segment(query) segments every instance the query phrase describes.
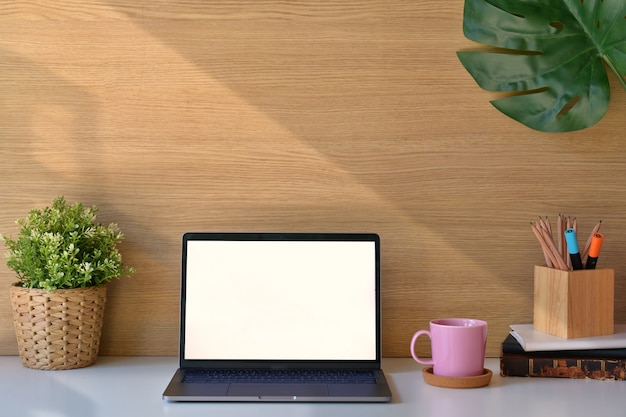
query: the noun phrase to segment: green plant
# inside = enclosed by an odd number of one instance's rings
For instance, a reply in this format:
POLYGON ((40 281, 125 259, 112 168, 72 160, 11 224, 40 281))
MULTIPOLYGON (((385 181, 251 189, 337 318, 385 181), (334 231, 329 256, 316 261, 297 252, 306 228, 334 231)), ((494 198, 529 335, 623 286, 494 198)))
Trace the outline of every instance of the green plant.
POLYGON ((626 0, 465 0, 463 32, 470 40, 501 49, 490 51, 466 51, 457 53, 463 65, 481 87, 489 91, 518 92, 490 102, 499 110, 510 117, 536 130, 548 132, 563 132, 584 129, 598 122, 606 113, 610 98, 610 87, 605 65, 614 72, 622 86, 626 89, 626 0))
POLYGON ((115 223, 106 226, 95 223, 97 207, 86 208, 80 203, 68 204, 63 196, 53 199, 52 207, 31 210, 27 217, 16 221, 19 228, 18 237, 14 240, 2 234, 4 241, 9 250, 6 255, 8 267, 14 270, 18 275, 19 283, 22 287, 43 289, 47 291, 95 286, 109 282, 111 279, 134 273, 134 269, 124 266, 117 245, 124 237, 115 223))

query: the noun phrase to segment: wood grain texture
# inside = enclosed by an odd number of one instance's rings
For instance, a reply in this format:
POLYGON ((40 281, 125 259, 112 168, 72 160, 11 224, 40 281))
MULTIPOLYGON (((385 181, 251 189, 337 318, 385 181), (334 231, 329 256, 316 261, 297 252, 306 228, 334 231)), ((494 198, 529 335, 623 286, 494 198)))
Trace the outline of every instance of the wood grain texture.
POLYGON ((588 270, 565 271, 543 266, 535 266, 534 281, 534 315, 533 322, 535 329, 563 338, 577 338, 609 335, 614 333, 614 270, 607 268, 588 270))
MULTIPOLYGON (((489 321, 488 355, 496 357, 510 323, 533 322, 533 266, 544 259, 527 222, 560 213, 575 216, 583 233, 602 218, 605 241, 599 265, 615 269, 616 322, 626 321, 623 250, 626 246, 624 118, 626 94, 612 78, 612 102, 605 119, 589 130, 565 134, 539 134, 508 119, 488 104, 493 95, 479 89, 457 60, 455 51, 477 47, 462 36, 463 1, 234 1, 94 0, 41 1, 0 3, 0 232, 15 234, 14 220, 60 196, 99 206, 101 222, 117 222, 127 237, 121 248, 126 262, 138 269, 135 277, 110 285, 101 354, 175 355, 177 347, 180 236, 185 231, 375 231, 382 237, 383 353, 387 356, 407 356, 410 336, 436 317, 469 316, 489 321)), ((4 266, 0 270, 0 335, 0 354, 16 353, 7 288, 14 275, 4 266)), ((429 347, 418 344, 418 351, 427 355, 429 347)))

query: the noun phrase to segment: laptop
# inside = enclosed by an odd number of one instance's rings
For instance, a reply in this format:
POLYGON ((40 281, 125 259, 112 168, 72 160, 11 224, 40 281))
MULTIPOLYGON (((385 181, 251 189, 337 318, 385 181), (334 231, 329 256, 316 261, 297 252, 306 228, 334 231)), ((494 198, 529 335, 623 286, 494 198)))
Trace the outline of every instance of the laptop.
POLYGON ((391 400, 391 392, 381 367, 380 246, 379 235, 367 233, 185 233, 182 238, 182 256, 179 367, 162 395, 166 401, 273 401, 296 402, 386 402, 391 400))

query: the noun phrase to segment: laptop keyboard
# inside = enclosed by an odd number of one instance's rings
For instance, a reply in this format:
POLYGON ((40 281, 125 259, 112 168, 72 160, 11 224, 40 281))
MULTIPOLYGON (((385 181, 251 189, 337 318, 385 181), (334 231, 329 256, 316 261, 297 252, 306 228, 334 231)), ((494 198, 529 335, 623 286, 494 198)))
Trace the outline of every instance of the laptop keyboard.
POLYGON ((320 370, 316 369, 286 370, 235 370, 229 369, 219 370, 215 370, 197 369, 199 370, 187 370, 183 378, 183 382, 188 383, 276 383, 345 384, 376 384, 376 379, 373 372, 368 370, 320 370))

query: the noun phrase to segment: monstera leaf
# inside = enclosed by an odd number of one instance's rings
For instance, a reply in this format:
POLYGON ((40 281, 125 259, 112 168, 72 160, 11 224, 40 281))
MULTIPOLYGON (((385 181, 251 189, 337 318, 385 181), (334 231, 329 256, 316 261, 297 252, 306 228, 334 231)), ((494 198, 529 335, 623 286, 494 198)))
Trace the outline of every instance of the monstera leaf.
POLYGON ((510 117, 536 130, 548 132, 563 132, 584 129, 598 122, 606 113, 610 98, 610 88, 606 68, 611 69, 626 90, 626 0, 465 0, 464 33, 468 39, 496 48, 492 50, 458 52, 458 56, 464 66, 482 88, 492 91, 511 92, 511 94, 490 102, 499 110, 510 117))

